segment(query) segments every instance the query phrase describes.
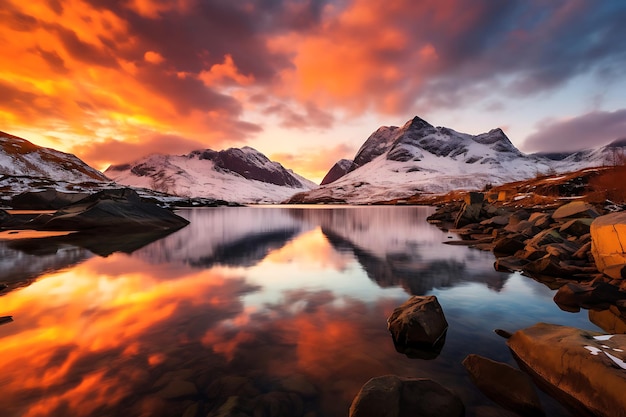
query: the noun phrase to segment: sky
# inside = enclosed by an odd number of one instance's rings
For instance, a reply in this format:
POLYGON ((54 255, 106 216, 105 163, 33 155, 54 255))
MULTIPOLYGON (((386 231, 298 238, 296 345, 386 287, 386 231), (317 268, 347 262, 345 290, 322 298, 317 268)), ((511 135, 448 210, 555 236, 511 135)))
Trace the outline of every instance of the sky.
POLYGON ((626 135, 626 3, 622 0, 49 0, 0 0, 0 129, 41 145, 73 153, 97 169, 132 161, 151 153, 184 154, 196 149, 250 146, 314 181, 319 181, 339 158, 351 159, 369 135, 381 125, 400 125, 417 115, 437 126, 445 126, 464 133, 479 134, 500 126, 522 152, 574 150, 603 145, 626 135))

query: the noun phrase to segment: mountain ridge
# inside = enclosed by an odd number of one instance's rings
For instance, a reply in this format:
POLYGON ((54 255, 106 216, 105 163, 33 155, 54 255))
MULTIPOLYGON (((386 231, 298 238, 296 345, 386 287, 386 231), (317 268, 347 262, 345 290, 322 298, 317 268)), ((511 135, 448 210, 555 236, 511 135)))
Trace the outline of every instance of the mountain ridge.
POLYGON ((375 130, 358 150, 353 160, 344 160, 334 165, 319 188, 295 195, 287 203, 306 203, 329 202, 361 204, 405 198, 420 193, 444 193, 458 189, 470 190, 531 178, 542 173, 575 171, 579 169, 610 164, 615 158, 616 149, 626 145, 626 140, 618 140, 604 147, 585 150, 552 158, 536 154, 525 154, 515 147, 502 129, 496 128, 482 134, 474 135, 458 132, 448 127, 436 127, 416 115, 402 126, 382 126, 375 130))

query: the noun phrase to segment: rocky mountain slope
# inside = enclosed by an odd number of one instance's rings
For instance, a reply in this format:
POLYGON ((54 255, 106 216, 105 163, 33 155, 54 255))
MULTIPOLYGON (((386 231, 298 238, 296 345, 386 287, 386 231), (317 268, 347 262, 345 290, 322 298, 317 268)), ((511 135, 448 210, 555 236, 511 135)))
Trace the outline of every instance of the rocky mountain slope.
POLYGON ((232 148, 221 151, 214 151, 209 149, 194 151, 186 155, 151 155, 127 164, 112 166, 105 171, 106 175, 118 183, 130 186, 147 188, 180 196, 214 198, 243 203, 274 203, 284 201, 294 194, 312 189, 317 185, 285 168, 281 164, 269 160, 265 155, 250 147, 232 148))
POLYGON ((436 127, 416 116, 402 127, 388 126, 381 127, 370 136, 356 154, 353 161, 339 161, 328 174, 322 186, 309 192, 296 195, 289 200, 293 203, 340 202, 359 204, 405 198, 416 194, 431 193, 442 193, 459 189, 470 190, 484 188, 487 184, 496 185, 528 178, 551 172, 568 172, 592 166, 600 166, 610 164, 617 148, 624 147, 621 142, 602 148, 554 157, 524 154, 515 147, 501 129, 494 129, 486 133, 475 135, 464 134, 445 127, 436 127))
POLYGON ((103 182, 109 181, 106 176, 88 165, 74 155, 35 145, 24 139, 5 133, 0 131, 0 175, 39 177, 52 178, 59 181, 78 182, 96 181, 103 182))

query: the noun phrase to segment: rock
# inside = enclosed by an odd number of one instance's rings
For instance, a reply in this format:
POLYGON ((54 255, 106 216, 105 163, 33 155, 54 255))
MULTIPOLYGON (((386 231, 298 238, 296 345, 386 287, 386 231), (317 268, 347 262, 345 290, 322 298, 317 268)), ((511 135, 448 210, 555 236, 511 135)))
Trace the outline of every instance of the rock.
POLYGON ((209 385, 206 391, 207 397, 210 399, 214 399, 225 398, 238 395, 248 398, 253 398, 260 394, 260 392, 255 386, 252 380, 245 377, 233 375, 229 375, 217 379, 209 385))
POLYGON ((299 395, 304 398, 314 398, 317 394, 317 390, 313 384, 303 375, 296 374, 288 377, 280 381, 281 388, 285 391, 289 392, 293 392, 299 395))
POLYGON ((547 229, 540 232, 532 238, 526 242, 527 246, 535 248, 541 248, 541 247, 551 243, 559 243, 565 240, 558 230, 555 228, 550 228, 552 229, 547 229))
POLYGON ((484 200, 484 196, 482 193, 470 192, 464 199, 464 203, 455 219, 454 226, 455 228, 459 228, 471 223, 475 223, 479 222, 484 200))
POLYGON ((597 267, 599 271, 615 279, 621 279, 625 277, 626 255, 626 212, 618 212, 596 218, 591 225, 590 229, 592 241, 592 245, 591 250, 597 267))
POLYGON ((588 259, 591 249, 591 242, 587 242, 577 251, 573 254, 572 253, 572 258, 577 259, 588 259))
POLYGON ((528 262, 527 260, 521 259, 515 256, 510 256, 506 257, 502 257, 497 259, 494 264, 494 269, 498 271, 505 272, 509 272, 522 271, 524 267, 528 262))
POLYGON ((39 217, 33 220, 33 225, 40 229, 47 230, 76 230, 83 231, 88 230, 125 231, 178 229, 190 223, 168 210, 160 208, 155 204, 142 202, 136 192, 130 189, 119 189, 102 191, 83 199, 77 203, 68 206, 56 212, 50 217, 39 217))
POLYGON ((410 378, 388 375, 370 379, 361 389, 350 406, 349 417, 406 417, 410 416, 431 417, 459 417, 464 415, 464 405, 458 397, 447 389, 435 382, 429 379, 410 378))
POLYGON ((79 201, 88 196, 88 193, 68 193, 59 191, 53 188, 49 188, 43 191, 27 191, 14 196, 8 204, 15 209, 42 210, 56 210, 79 201))
POLYGON ((302 399, 297 395, 293 393, 277 392, 272 392, 259 396, 255 401, 253 416, 258 417, 277 417, 290 416, 297 417, 302 416, 304 409, 304 405, 302 399))
POLYGON ((518 235, 512 236, 507 236, 500 238, 494 242, 493 252, 496 257, 500 257, 514 254, 525 247, 525 243, 524 238, 518 235))
POLYGON ((489 398, 506 409, 514 411, 523 416, 541 416, 545 415, 532 382, 526 374, 504 363, 494 361, 471 353, 462 362, 475 385, 489 398))
POLYGON ((577 236, 582 236, 590 232, 590 226, 593 220, 593 219, 588 218, 586 219, 574 219, 567 222, 562 225, 559 229, 560 233, 568 235, 577 236))
MULTIPOLYGON (((554 297, 554 301, 561 307, 570 307, 577 311, 576 307, 588 308, 608 308, 610 304, 614 304, 620 300, 626 300, 626 293, 622 292, 616 287, 610 284, 603 282, 596 282, 594 283, 568 283, 562 286, 557 292, 554 297)), ((566 308, 566 311, 573 311, 571 310, 566 308)))
POLYGON ((546 213, 536 212, 537 213, 532 213, 528 219, 533 225, 541 229, 545 229, 549 227, 552 221, 552 219, 551 215, 546 213))
POLYGON ((591 205, 583 201, 575 201, 564 205, 555 210, 555 211, 552 215, 552 219, 558 220, 572 218, 595 218, 600 216, 600 213, 591 205))
POLYGON ((196 386, 192 383, 188 381, 184 380, 177 379, 171 381, 162 389, 156 394, 163 399, 170 400, 174 400, 184 398, 194 397, 198 394, 196 386))
POLYGON ((186 408, 184 413, 181 417, 198 417, 200 409, 200 404, 198 403, 194 403, 186 408))
POLYGON ((509 222, 509 215, 499 215, 484 220, 480 222, 481 225, 486 226, 504 226, 508 224, 509 222))
POLYGON ((391 333, 396 349, 402 352, 406 348, 428 348, 435 347, 445 336, 448 326, 442 309, 435 296, 413 296, 403 304, 395 309, 388 319, 388 329, 391 333))
POLYGON ((612 305, 608 309, 602 310, 595 310, 591 309, 588 313, 590 321, 608 333, 613 334, 626 334, 626 317, 622 316, 620 311, 616 306, 612 305))
POLYGON ((507 343, 522 368, 526 370, 554 396, 577 413, 584 415, 590 414, 601 417, 626 417, 626 363, 626 335, 603 336, 599 334, 574 328, 543 323, 539 323, 531 327, 515 332, 507 343))
POLYGON ((507 223, 511 226, 514 226, 518 224, 523 221, 527 221, 529 219, 530 215, 527 211, 522 209, 512 213, 509 219, 509 223, 507 223))
POLYGON ((517 223, 513 224, 509 223, 503 230, 513 233, 518 233, 522 234, 526 236, 533 236, 542 231, 532 223, 526 220, 522 220, 517 223))
POLYGON ((548 255, 540 259, 530 262, 524 266, 523 271, 532 274, 546 275, 550 276, 554 276, 559 277, 566 276, 572 271, 569 271, 560 264, 560 260, 556 257, 552 255, 548 254, 548 255))
POLYGON ((247 400, 238 396, 232 396, 227 399, 225 403, 221 405, 218 409, 213 411, 209 413, 206 417, 251 417, 251 406, 247 400))

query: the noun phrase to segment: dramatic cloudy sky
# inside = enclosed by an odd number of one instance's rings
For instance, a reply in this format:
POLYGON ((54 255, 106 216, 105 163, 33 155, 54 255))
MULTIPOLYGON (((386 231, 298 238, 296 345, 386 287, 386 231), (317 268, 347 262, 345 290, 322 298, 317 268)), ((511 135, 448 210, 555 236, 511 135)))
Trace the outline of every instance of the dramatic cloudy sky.
POLYGON ((416 114, 435 124, 474 134, 501 126, 516 145, 525 152, 564 150, 600 145, 626 135, 626 2, 620 0, 61 0, 0 0, 0 129, 37 143, 74 153, 97 168, 128 161, 152 152, 185 153, 194 149, 251 146, 314 180, 320 178, 339 157, 351 158, 370 133, 381 125, 401 125, 416 114))

